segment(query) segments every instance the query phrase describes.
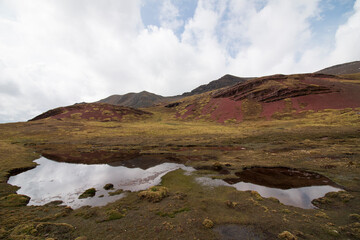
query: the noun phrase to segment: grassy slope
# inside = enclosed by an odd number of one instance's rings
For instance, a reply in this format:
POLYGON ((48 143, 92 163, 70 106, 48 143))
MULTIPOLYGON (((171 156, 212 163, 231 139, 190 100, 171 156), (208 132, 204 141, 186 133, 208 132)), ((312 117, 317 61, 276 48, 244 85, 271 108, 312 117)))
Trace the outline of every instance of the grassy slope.
MULTIPOLYGON (((330 110, 313 113, 309 112, 304 118, 294 119, 246 121, 236 124, 220 124, 203 121, 180 121, 173 118, 172 109, 152 108, 154 115, 149 119, 132 123, 43 120, 25 123, 0 124, 0 186, 0 238, 23 239, 26 234, 29 239, 44 239, 44 234, 61 239, 73 239, 79 236, 86 236, 90 239, 163 239, 169 238, 188 239, 214 239, 218 237, 215 232, 202 226, 204 218, 211 218, 216 226, 229 223, 253 226, 256 231, 272 240, 281 232, 286 230, 309 239, 345 239, 359 237, 359 225, 348 216, 353 213, 360 214, 360 133, 360 109, 330 110), (211 166, 217 162, 221 164, 228 163, 232 165, 229 169, 232 175, 243 167, 256 165, 267 166, 284 166, 308 169, 325 175, 346 188, 353 198, 347 202, 347 196, 339 195, 329 200, 323 209, 306 210, 283 205, 273 200, 259 198, 255 193, 241 192, 225 187, 210 188, 198 185, 194 180, 194 176, 186 176, 179 170, 166 175, 161 183, 169 189, 170 195, 157 204, 138 199, 137 193, 131 193, 125 198, 101 208, 83 208, 72 211, 64 207, 46 206, 37 207, 33 206, 4 206, 6 200, 1 198, 15 192, 16 188, 6 184, 7 174, 13 169, 34 167, 32 161, 39 156, 33 152, 51 151, 55 152, 70 151, 86 151, 90 149, 114 151, 121 150, 139 150, 143 153, 175 153, 180 158, 184 158, 190 166, 211 166), (54 227, 54 223, 66 223, 76 227, 76 231, 64 225, 54 227), (237 202, 236 206, 228 206, 226 201, 237 202), (43 222, 50 223, 44 232, 43 222)), ((195 175, 204 176, 210 175, 219 178, 225 177, 210 170, 200 170, 195 175)))

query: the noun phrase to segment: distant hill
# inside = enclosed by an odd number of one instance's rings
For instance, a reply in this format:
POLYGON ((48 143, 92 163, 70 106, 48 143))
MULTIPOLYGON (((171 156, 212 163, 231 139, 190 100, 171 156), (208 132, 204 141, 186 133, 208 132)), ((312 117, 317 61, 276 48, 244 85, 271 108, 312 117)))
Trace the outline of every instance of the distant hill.
POLYGON ((337 65, 326 68, 316 72, 317 73, 328 74, 337 75, 352 74, 356 73, 360 73, 360 61, 353 61, 355 62, 351 62, 337 65))
POLYGON ((55 119, 59 120, 70 119, 82 120, 103 121, 122 121, 126 119, 134 121, 132 120, 142 119, 153 114, 148 112, 137 109, 127 107, 119 106, 103 103, 82 103, 69 106, 56 108, 39 115, 28 121, 34 121, 42 119, 55 119))
POLYGON ((131 107, 136 108, 143 108, 150 107, 158 103, 167 102, 172 100, 173 98, 166 97, 145 91, 143 91, 139 93, 128 93, 124 95, 112 95, 108 97, 98 101, 100 103, 106 103, 116 105, 131 107))
POLYGON ((231 75, 228 74, 216 80, 214 80, 207 84, 202 85, 194 89, 190 92, 186 92, 181 95, 184 96, 190 96, 203 93, 214 90, 234 85, 238 83, 244 82, 253 78, 244 78, 231 75))
POLYGON ((199 94, 229 86, 252 79, 253 78, 244 78, 233 76, 228 74, 224 76, 217 80, 211 81, 210 83, 202 85, 194 89, 190 92, 183 93, 182 95, 167 97, 144 91, 137 93, 129 93, 122 95, 112 95, 106 98, 99 100, 98 103, 105 103, 122 106, 137 108, 142 108, 151 107, 158 104, 167 103, 178 100, 184 97, 199 94))

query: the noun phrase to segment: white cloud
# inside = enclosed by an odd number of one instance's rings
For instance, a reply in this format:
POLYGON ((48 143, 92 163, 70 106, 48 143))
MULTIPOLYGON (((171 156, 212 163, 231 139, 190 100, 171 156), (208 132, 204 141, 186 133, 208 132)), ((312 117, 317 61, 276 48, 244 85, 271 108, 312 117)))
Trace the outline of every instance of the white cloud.
POLYGON ((337 31, 335 36, 336 44, 335 48, 331 55, 331 62, 335 63, 339 63, 349 61, 360 60, 360 45, 359 47, 360 39, 360 0, 357 0, 354 5, 354 13, 350 16, 348 20, 345 24, 340 26, 337 31))
POLYGON ((172 0, 164 0, 160 11, 160 19, 161 27, 169 29, 175 31, 181 27, 184 23, 185 22, 178 17, 180 17, 179 10, 171 1, 172 0))
POLYGON ((359 49, 356 45, 359 40, 359 11, 360 0, 356 1, 355 12, 344 25, 340 26, 336 34, 336 47, 332 49, 325 43, 321 46, 313 44, 311 21, 319 15, 321 4, 320 0, 303 0, 299 1, 279 0, 199 0, 194 16, 186 20, 181 18, 178 4, 169 0, 164 0, 159 14, 160 26, 144 26, 140 14, 141 0, 124 1, 112 0, 101 1, 93 0, 65 0, 61 1, 49 0, 2 0, 0 7, 0 121, 27 120, 35 115, 52 108, 84 101, 94 101, 112 94, 121 94, 145 90, 164 95, 180 94, 228 73, 244 76, 256 76, 275 73, 286 73, 316 70, 330 63, 360 59, 359 49), (179 36, 175 34, 182 26, 184 30, 179 36))

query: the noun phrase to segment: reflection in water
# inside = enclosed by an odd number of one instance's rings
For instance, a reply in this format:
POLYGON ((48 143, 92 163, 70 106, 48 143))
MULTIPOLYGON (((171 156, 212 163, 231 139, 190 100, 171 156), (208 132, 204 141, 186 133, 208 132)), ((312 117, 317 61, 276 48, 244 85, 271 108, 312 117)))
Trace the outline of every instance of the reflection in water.
POLYGON ((120 189, 132 191, 137 191, 146 189, 161 182, 161 177, 169 172, 180 168, 189 171, 193 171, 193 168, 174 163, 163 163, 145 170, 138 168, 129 168, 121 166, 111 166, 104 164, 96 164, 92 165, 67 163, 52 161, 43 157, 34 161, 39 164, 36 168, 11 177, 8 182, 9 184, 19 186, 18 194, 23 194, 32 197, 28 205, 42 205, 57 200, 61 200, 67 205, 76 208, 86 205, 97 206, 102 206, 114 201, 123 197, 126 193, 109 197, 108 192, 102 188, 106 183, 112 183, 115 190, 120 189), (95 196, 91 198, 81 199, 77 197, 87 189, 95 187, 97 191, 95 196), (98 196, 104 195, 103 198, 98 196))
POLYGON ((209 186, 227 186, 234 187, 240 191, 244 191, 253 190, 258 192, 262 196, 266 198, 271 197, 277 198, 281 203, 288 205, 304 208, 314 208, 311 201, 317 198, 323 197, 326 193, 331 192, 336 192, 342 189, 327 185, 319 186, 312 186, 296 188, 286 189, 272 188, 254 184, 251 183, 239 182, 235 184, 229 184, 222 180, 203 177, 200 177, 196 179, 201 184, 209 186))

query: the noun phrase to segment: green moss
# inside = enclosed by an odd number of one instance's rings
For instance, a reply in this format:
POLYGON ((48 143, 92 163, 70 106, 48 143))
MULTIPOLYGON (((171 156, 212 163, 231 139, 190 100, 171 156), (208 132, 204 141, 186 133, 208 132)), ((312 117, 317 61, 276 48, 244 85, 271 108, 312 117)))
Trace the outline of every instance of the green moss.
POLYGON ((183 208, 182 208, 175 210, 171 212, 162 212, 160 211, 155 214, 162 217, 168 217, 173 218, 177 215, 176 214, 184 212, 190 211, 190 208, 186 207, 185 207, 183 208))
POLYGON ((124 192, 122 189, 118 189, 118 190, 111 192, 107 193, 111 196, 113 196, 118 195, 124 192))
POLYGON ((107 217, 107 219, 108 221, 120 219, 126 216, 125 213, 117 211, 118 210, 111 210, 107 212, 108 219, 107 217))
POLYGON ((80 199, 92 197, 94 197, 96 193, 96 189, 95 188, 91 188, 89 189, 88 189, 78 197, 80 199))

